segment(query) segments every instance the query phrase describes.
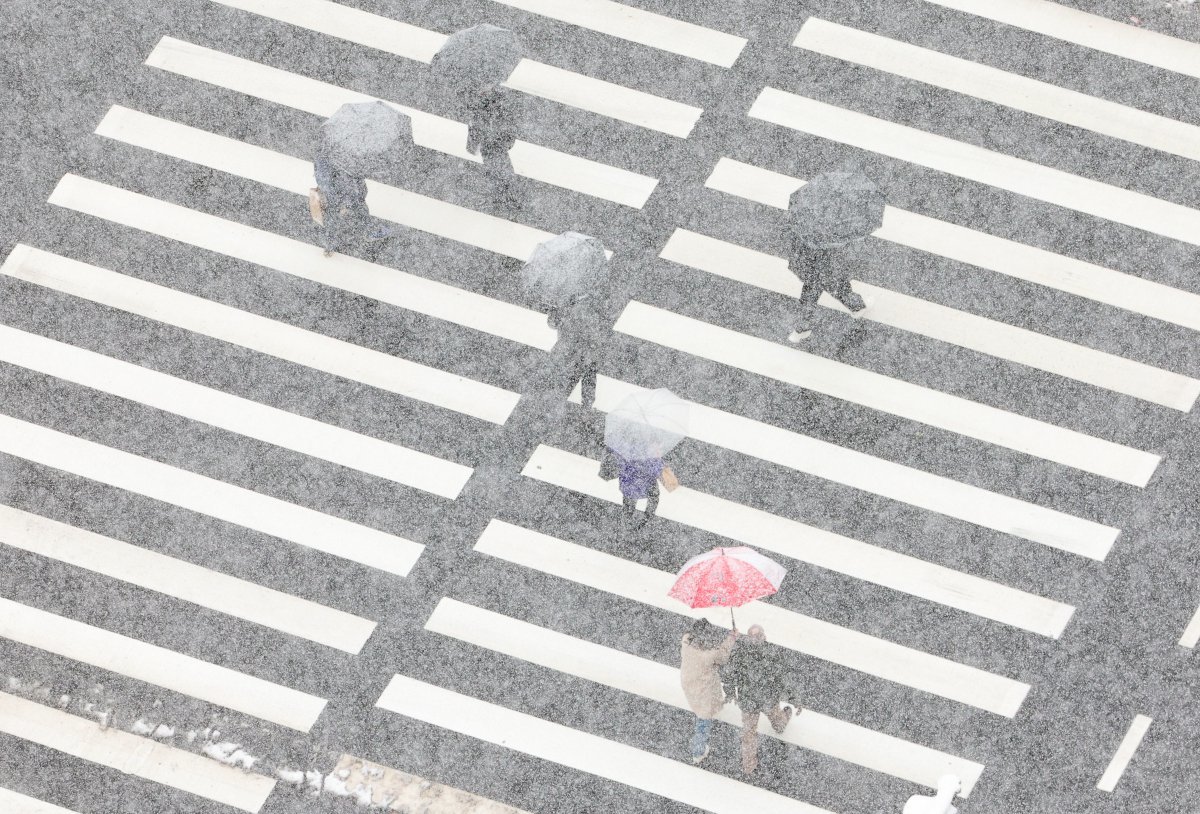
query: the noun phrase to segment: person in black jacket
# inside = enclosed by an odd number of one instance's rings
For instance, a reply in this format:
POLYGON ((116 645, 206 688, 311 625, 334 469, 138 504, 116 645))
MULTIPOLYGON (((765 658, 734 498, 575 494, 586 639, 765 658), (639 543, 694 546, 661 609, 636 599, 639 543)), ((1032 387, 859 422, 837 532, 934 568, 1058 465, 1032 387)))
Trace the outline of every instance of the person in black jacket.
POLYGON ((511 181, 514 170, 508 153, 515 144, 519 108, 518 103, 513 93, 498 85, 489 85, 482 88, 478 94, 467 103, 468 121, 467 152, 480 153, 486 173, 499 185, 501 197, 512 198, 511 181))
POLYGON ((799 301, 802 322, 788 338, 794 343, 808 337, 811 333, 817 304, 822 292, 827 291, 838 300, 857 318, 868 307, 862 297, 852 290, 850 278, 842 267, 842 250, 811 248, 797 238, 793 243, 789 259, 789 268, 803 283, 803 288, 799 301))
POLYGON ((742 713, 742 767, 745 774, 753 774, 757 767, 758 755, 758 724, 760 714, 766 714, 771 725, 777 733, 783 733, 795 711, 792 707, 780 705, 789 693, 787 669, 767 650, 765 632, 760 625, 752 625, 735 647, 729 661, 726 676, 732 687, 732 695, 742 713))

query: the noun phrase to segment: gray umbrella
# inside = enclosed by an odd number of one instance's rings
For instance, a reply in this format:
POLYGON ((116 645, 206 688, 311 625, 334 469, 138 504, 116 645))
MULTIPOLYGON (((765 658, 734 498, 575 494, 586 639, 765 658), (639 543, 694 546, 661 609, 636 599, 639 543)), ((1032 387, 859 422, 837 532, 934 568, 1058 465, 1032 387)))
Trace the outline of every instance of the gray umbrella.
POLYGON ((687 436, 690 405, 666 388, 636 391, 625 398, 605 417, 604 445, 627 460, 640 460, 660 458, 667 454, 687 436))
POLYGON ((433 72, 461 96, 473 98, 483 86, 503 84, 523 57, 523 47, 513 31, 485 23, 461 30, 450 36, 434 56, 431 64, 433 72))
POLYGON ((859 172, 828 172, 816 176, 791 196, 789 206, 798 238, 810 247, 823 249, 836 248, 866 237, 882 226, 885 203, 884 195, 874 183, 859 172))
POLYGON ((563 306, 583 296, 603 290, 607 283, 608 261, 603 244, 595 238, 576 232, 565 232, 539 244, 521 270, 522 287, 528 295, 551 307, 563 306))
POLYGON ((344 104, 322 126, 330 162, 338 169, 361 178, 389 167, 407 153, 412 144, 412 130, 410 118, 381 101, 344 104))

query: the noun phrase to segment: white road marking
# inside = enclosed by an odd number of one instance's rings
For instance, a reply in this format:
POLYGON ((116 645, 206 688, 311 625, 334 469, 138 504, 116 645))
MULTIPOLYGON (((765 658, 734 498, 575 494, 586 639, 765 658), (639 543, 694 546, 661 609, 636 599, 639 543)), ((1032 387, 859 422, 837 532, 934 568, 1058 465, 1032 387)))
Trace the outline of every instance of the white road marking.
MULTIPOLYGON (((1046 335, 855 280, 852 287, 872 304, 862 318, 923 336, 1171 408, 1187 413, 1200 395, 1200 380, 1046 335)), ((700 270, 797 299, 803 289, 800 280, 789 270, 787 258, 774 256, 683 229, 676 229, 659 256, 700 270)), ((822 306, 844 312, 846 308, 826 292, 819 301, 822 306)))
POLYGON ((938 5, 972 14, 1082 46, 1200 79, 1200 45, 1043 0, 925 0, 938 5))
POLYGON ((1195 648, 1200 639, 1200 608, 1198 608, 1188 624, 1179 642, 1179 645, 1188 648, 1195 648))
POLYGON ((1194 245, 1200 245, 1200 210, 1084 177, 960 141, 832 105, 767 86, 760 94, 747 115, 792 129, 938 171, 1194 245))
MULTIPOLYGON (((688 136, 704 110, 658 96, 523 58, 505 84, 510 88, 600 115, 684 138, 688 136)), ((220 3, 427 64, 448 36, 324 0, 213 0, 220 3)))
POLYGON ((134 364, 26 332, 0 325, 0 361, 52 376, 258 440, 452 499, 457 497, 473 472, 472 468, 428 454, 337 427, 134 364))
POLYGON ((505 83, 507 87, 565 105, 681 138, 688 138, 704 110, 665 98, 523 58, 505 83))
POLYGON ((74 811, 0 787, 0 809, 8 814, 77 814, 74 811))
MULTIPOLYGON (((260 810, 275 786, 275 780, 257 773, 248 773, 192 752, 158 743, 148 738, 113 729, 102 730, 93 721, 0 691, 0 732, 94 763, 254 814, 260 810)), ((52 766, 43 766, 43 772, 53 772, 52 766)))
MULTIPOLYGON (((658 516, 745 544, 949 607, 1053 638, 1059 638, 1074 613, 1072 606, 802 523, 683 486, 662 497, 657 512, 658 516)), ((536 449, 522 473, 529 477, 618 505, 622 501, 616 481, 602 481, 598 476, 598 461, 542 444, 536 449)))
MULTIPOLYGON (((163 37, 146 60, 146 64, 184 76, 324 117, 331 116, 342 104, 375 101, 374 97, 259 63, 169 37, 163 37)), ((656 187, 658 179, 524 141, 518 140, 509 155, 517 174, 566 189, 640 209, 656 187)), ((415 144, 479 164, 481 157, 466 151, 467 127, 463 123, 400 104, 382 100, 411 118, 415 144)))
POLYGON ((681 762, 452 691, 401 675, 395 675, 376 703, 377 707, 461 734, 647 792, 713 814, 744 814, 750 810, 760 814, 832 814, 824 809, 681 762))
POLYGON ((440 282, 340 253, 326 259, 313 245, 131 191, 76 176, 66 176, 72 179, 56 188, 53 201, 57 205, 328 286, 372 298, 388 304, 547 351, 553 347, 558 333, 549 327, 544 313, 495 299, 440 282))
MULTIPOLYGON (((776 644, 862 673, 1008 717, 1014 717, 1029 690, 1028 684, 810 617, 759 600, 736 609, 739 628, 746 629, 753 624, 761 624, 776 644)), ((501 521, 491 520, 474 549, 488 555, 689 618, 704 617, 716 625, 729 627, 729 609, 691 609, 667 595, 676 576, 501 521)))
POLYGON ((822 54, 974 97, 1111 137, 1194 160, 1200 160, 1200 127, 1147 112, 971 61, 810 16, 802 27, 792 45, 822 54))
POLYGON ((85 569, 282 632, 353 654, 358 654, 375 629, 375 622, 298 597, 92 532, 0 504, 0 543, 85 569))
POLYGON ((1137 714, 1112 759, 1095 787, 1103 791, 1112 792, 1120 780, 1153 720, 1145 715, 1137 714))
POLYGON ((0 414, 0 452, 9 454, 193 511, 374 568, 402 576, 409 574, 425 546, 402 538, 253 491, 11 417, 0 414))
MULTIPOLYGON (((517 404, 519 394, 244 311, 95 266, 18 244, 0 268, 1 273, 272 356, 497 424, 503 424, 517 404)), ((51 204, 71 195, 75 176, 65 176, 50 198, 51 204)))
MULTIPOLYGON (((681 687, 678 669, 448 598, 442 598, 425 625, 425 629, 680 709, 689 709, 681 687)), ((963 781, 963 797, 968 796, 983 769, 983 765, 878 732, 805 708, 796 720, 780 736, 764 720, 760 722, 759 733, 804 748, 934 789, 941 774, 954 773, 963 781)), ((735 705, 727 704, 718 717, 726 723, 740 728, 741 716, 735 705)))
POLYGON ((614 330, 657 344, 934 427, 1144 488, 1161 460, 1159 456, 962 398, 831 360, 635 301, 629 303, 614 326, 614 330))
POLYGON ((502 4, 616 37, 727 68, 732 67, 748 41, 744 38, 608 0, 494 0, 502 4))
MULTIPOLYGON (((216 134, 114 105, 95 130, 99 135, 307 197, 314 184, 312 163, 216 134)), ((553 236, 548 232, 394 187, 367 180, 368 202, 373 215, 408 227, 522 260, 527 259, 537 245, 553 236)))
POLYGON ((230 709, 301 732, 309 732, 328 702, 324 699, 167 649, 0 597, 0 636, 33 647, 230 709))
MULTIPOLYGON (((1174 288, 1100 266, 926 216, 889 206, 886 210, 883 226, 874 233, 874 237, 1061 291, 1195 330, 1200 330, 1200 294, 1174 288)), ((789 196, 806 182, 799 179, 722 157, 706 182, 706 186, 780 209, 787 209, 789 196)))
MULTIPOLYGON (((802 472, 1031 541, 1066 550, 1102 552, 1109 549, 1120 530, 1108 526, 940 476, 699 403, 690 401, 688 437, 802 472)), ((615 408, 622 398, 645 389, 607 376, 599 376, 595 408, 606 412, 615 408)), ((1061 626, 1069 617, 1069 611, 1061 610, 1053 615, 1061 626)), ((569 399, 579 403, 578 386, 569 399)), ((1043 630, 1061 629, 1053 624, 1043 630)))

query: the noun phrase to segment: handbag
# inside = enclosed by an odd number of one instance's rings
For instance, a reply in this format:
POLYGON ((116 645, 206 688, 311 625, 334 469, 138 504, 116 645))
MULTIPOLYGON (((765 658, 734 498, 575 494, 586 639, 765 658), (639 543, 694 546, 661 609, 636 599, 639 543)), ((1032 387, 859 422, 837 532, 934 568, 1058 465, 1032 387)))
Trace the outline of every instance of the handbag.
POLYGON ((309 190, 308 200, 310 213, 313 221, 319 225, 323 225, 325 206, 325 199, 318 187, 314 187, 309 190))
POLYGON ((664 466, 659 476, 659 478, 664 488, 669 492, 674 491, 681 485, 677 477, 669 466, 664 466))
POLYGON ((606 481, 614 479, 619 476, 618 464, 615 457, 611 451, 606 447, 604 454, 602 457, 598 474, 601 479, 606 481))

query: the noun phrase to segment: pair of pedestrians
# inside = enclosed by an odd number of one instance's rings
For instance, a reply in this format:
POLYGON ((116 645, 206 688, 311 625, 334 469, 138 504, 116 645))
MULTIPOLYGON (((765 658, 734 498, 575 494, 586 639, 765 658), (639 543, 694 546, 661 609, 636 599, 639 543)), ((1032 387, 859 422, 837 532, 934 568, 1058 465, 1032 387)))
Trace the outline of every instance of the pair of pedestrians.
POLYGON ((752 775, 757 768, 759 740, 757 729, 760 715, 765 714, 775 732, 783 732, 796 711, 793 707, 782 704, 789 692, 786 670, 767 649, 765 633, 761 626, 752 625, 746 636, 740 636, 735 628, 726 634, 704 619, 697 619, 683 638, 681 644, 681 681, 686 698, 696 718, 691 747, 693 762, 700 763, 710 754, 709 739, 716 719, 725 703, 732 698, 742 713, 741 759, 743 774, 752 775), (721 669, 725 665, 731 691, 727 693, 722 681, 721 669))

